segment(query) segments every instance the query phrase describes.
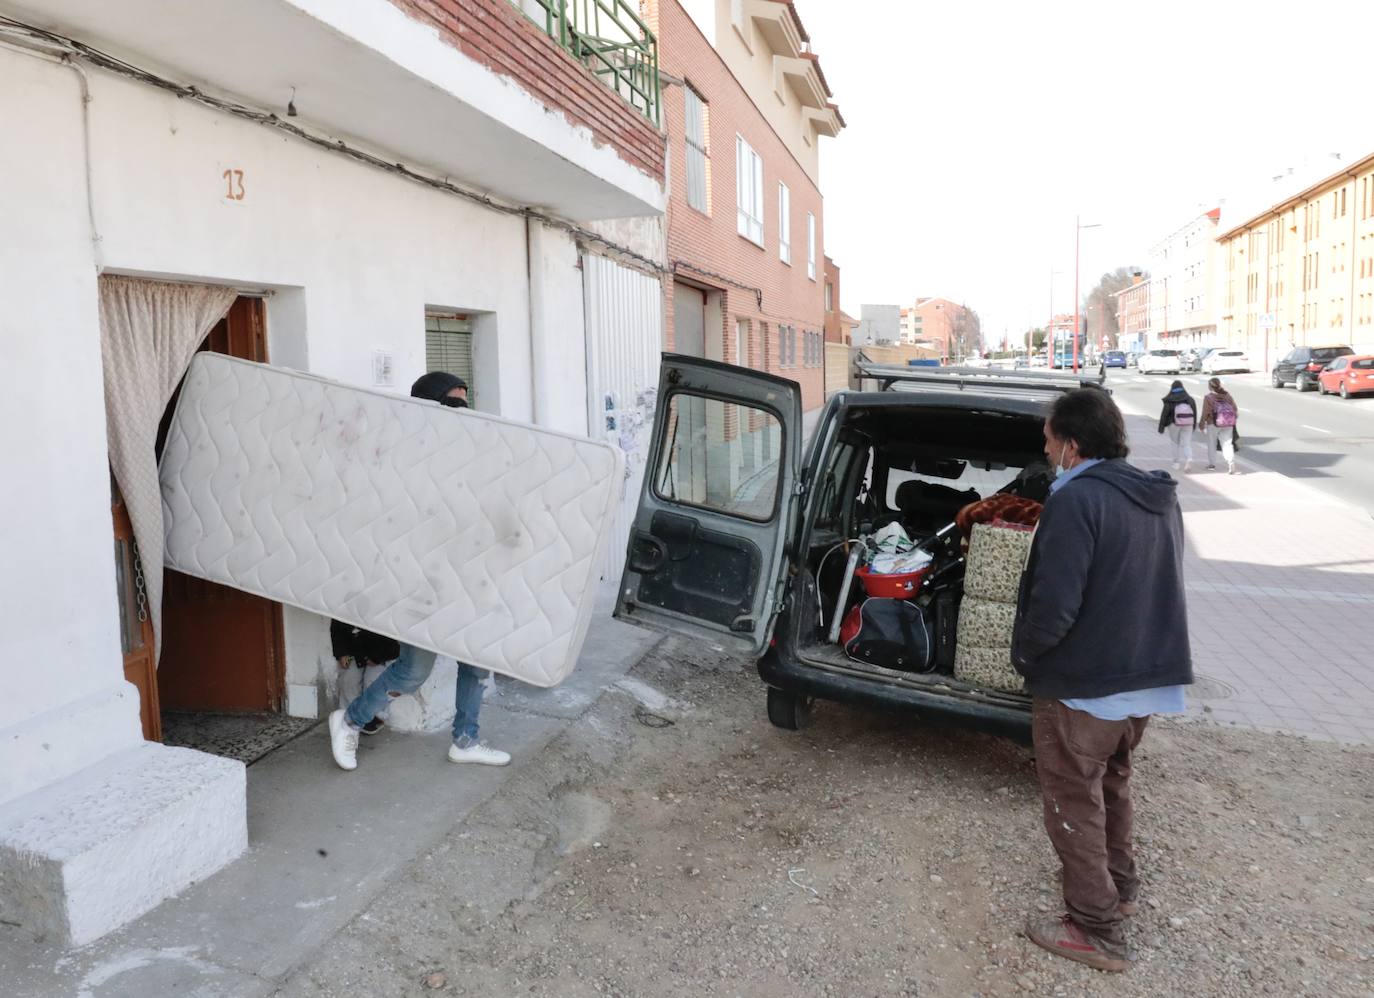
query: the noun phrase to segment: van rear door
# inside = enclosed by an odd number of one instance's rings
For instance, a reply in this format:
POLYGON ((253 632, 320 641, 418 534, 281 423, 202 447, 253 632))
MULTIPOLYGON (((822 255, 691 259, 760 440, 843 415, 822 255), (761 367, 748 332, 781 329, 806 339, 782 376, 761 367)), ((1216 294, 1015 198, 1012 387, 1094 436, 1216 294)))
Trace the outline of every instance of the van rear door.
POLYGON ((631 533, 615 617, 717 645, 732 651, 760 656, 769 640, 783 591, 786 548, 799 509, 802 443, 801 391, 796 382, 722 363, 666 353, 662 363, 655 424, 641 498, 631 533))

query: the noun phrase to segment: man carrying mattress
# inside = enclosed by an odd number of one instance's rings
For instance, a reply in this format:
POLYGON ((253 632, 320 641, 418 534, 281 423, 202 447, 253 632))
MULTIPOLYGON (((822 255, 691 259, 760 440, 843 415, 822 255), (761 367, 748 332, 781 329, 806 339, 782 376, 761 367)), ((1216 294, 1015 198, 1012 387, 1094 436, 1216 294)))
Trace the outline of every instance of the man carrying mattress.
MULTIPOLYGON (((402 643, 397 658, 346 707, 331 712, 328 723, 333 757, 341 769, 356 770, 359 736, 374 719, 384 715, 391 699, 415 692, 431 674, 437 656, 432 652, 402 643)), ((482 744, 478 739, 478 718, 482 702, 484 671, 459 662, 456 685, 453 741, 447 756, 453 762, 503 766, 510 761, 510 754, 482 744)), ((466 408, 467 385, 462 379, 446 372, 432 372, 418 378, 411 388, 411 397, 428 399, 453 408, 466 408)))
POLYGON ((1128 451, 1123 418, 1107 392, 1087 387, 1064 395, 1052 404, 1044 429, 1047 456, 1058 469, 1022 575, 1011 657, 1033 697, 1033 737, 1047 833, 1063 865, 1063 894, 1068 912, 1059 916, 1033 916, 1025 932, 1033 942, 1052 952, 1102 970, 1121 971, 1129 967, 1123 922, 1137 911, 1139 886, 1132 849, 1131 757, 1152 714, 1184 711, 1184 686, 1193 682, 1182 566, 1184 537, 1176 482, 1163 471, 1145 472, 1126 462, 1128 451))

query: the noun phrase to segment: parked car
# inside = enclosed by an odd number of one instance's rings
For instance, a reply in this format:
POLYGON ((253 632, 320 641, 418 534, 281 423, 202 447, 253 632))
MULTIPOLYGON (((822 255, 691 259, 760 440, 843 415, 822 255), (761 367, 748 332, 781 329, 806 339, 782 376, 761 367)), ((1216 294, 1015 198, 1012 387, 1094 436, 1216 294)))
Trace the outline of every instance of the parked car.
POLYGON ((1355 352, 1348 346, 1330 346, 1322 347, 1300 346, 1294 348, 1277 363, 1272 372, 1272 384, 1275 389, 1291 383, 1300 393, 1317 388, 1317 376, 1330 363, 1338 357, 1351 355, 1355 352))
POLYGON ((1110 350, 1103 353, 1103 361, 1106 368, 1120 368, 1125 369, 1127 366, 1127 355, 1122 351, 1110 350))
POLYGON ((1250 359, 1244 351, 1227 349, 1213 349, 1201 360, 1200 371, 1205 374, 1240 373, 1248 373, 1251 369, 1250 359))
POLYGON ((860 364, 864 379, 885 390, 838 393, 825 405, 808 446, 803 447, 801 393, 796 382, 724 363, 670 354, 663 357, 658 403, 640 504, 632 527, 615 616, 753 658, 766 688, 767 714, 772 724, 792 730, 803 724, 814 698, 893 709, 1026 739, 1030 730, 1030 696, 962 681, 952 674, 958 596, 963 580, 962 535, 953 521, 966 504, 1001 492, 1043 502, 1051 482, 1042 428, 1048 405, 1058 393, 1102 378, 1026 370, 928 370, 860 364), (835 636, 862 599, 849 555, 863 539, 894 522, 935 558, 908 599, 930 616, 937 660, 907 671, 849 657, 835 636))
POLYGON ((1320 394, 1335 393, 1346 399, 1353 395, 1374 393, 1374 355, 1349 355, 1336 358, 1317 375, 1320 394))
POLYGON ((1166 373, 1180 373, 1182 364, 1180 351, 1171 349, 1155 349, 1142 354, 1138 360, 1136 365, 1139 372, 1143 374, 1166 373))
POLYGON ((1129 367, 1138 367, 1138 363, 1139 359, 1142 355, 1142 351, 1133 351, 1128 354, 1127 362, 1129 367))

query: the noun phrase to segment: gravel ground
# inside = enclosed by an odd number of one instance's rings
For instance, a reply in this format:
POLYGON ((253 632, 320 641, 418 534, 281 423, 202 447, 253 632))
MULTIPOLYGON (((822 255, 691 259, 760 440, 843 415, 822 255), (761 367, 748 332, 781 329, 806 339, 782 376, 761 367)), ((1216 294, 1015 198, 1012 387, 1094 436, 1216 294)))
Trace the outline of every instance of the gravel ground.
POLYGON ((710 995, 733 996, 1251 995, 1367 996, 1374 993, 1374 751, 1170 720, 1155 721, 1138 755, 1135 788, 1144 905, 1129 930, 1136 964, 1124 975, 1105 975, 1046 954, 1019 935, 1028 913, 1058 909, 1058 866, 1039 823, 1039 799, 1028 750, 1000 739, 832 705, 819 705, 812 725, 799 734, 771 729, 763 713, 763 690, 751 666, 669 639, 472 819, 413 867, 281 990, 283 995, 710 995))

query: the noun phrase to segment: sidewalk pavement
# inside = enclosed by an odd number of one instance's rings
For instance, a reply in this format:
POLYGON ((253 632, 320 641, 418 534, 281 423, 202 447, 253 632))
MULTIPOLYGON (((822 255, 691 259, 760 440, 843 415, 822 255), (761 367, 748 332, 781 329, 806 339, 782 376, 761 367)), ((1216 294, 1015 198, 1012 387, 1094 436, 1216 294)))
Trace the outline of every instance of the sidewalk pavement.
POLYGON ((1187 540, 1186 571, 1190 629, 1197 683, 1190 691, 1189 715, 1219 723, 1352 743, 1374 743, 1374 666, 1370 660, 1367 629, 1374 616, 1374 521, 1365 512, 1282 475, 1247 463, 1242 448, 1238 455, 1239 474, 1230 477, 1217 454, 1218 471, 1207 471, 1203 436, 1196 434, 1191 474, 1172 470, 1168 438, 1157 432, 1157 413, 1132 412, 1124 404, 1134 463, 1143 468, 1167 470, 1179 480, 1187 540))
POLYGON ((67 952, 32 940, 13 926, 0 924, 0 994, 7 998, 144 998, 185 995, 200 998, 257 998, 273 993, 293 969, 312 956, 377 896, 412 860, 426 852, 537 757, 551 740, 573 723, 609 688, 641 700, 655 692, 639 684, 617 682, 659 640, 653 633, 610 619, 607 611, 617 579, 604 586, 584 649, 572 676, 557 688, 544 690, 500 678, 482 713, 483 738, 513 754, 510 767, 456 766, 445 759, 451 734, 384 734, 361 740, 357 772, 341 772, 332 761, 326 725, 321 724, 247 769, 250 849, 245 856, 134 922, 87 947, 67 952))

